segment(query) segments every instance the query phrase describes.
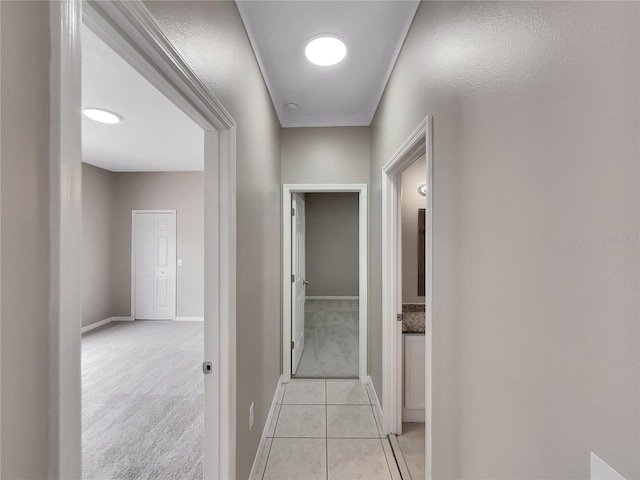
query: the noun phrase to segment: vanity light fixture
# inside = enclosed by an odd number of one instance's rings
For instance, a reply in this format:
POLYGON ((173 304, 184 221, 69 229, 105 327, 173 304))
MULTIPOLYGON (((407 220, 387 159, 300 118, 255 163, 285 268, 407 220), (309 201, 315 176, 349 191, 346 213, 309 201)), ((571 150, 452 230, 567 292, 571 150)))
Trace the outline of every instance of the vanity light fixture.
POLYGON ((83 114, 88 118, 97 122, 108 124, 116 124, 123 120, 121 116, 115 113, 99 108, 83 108, 83 114))
POLYGON ((305 51, 306 58, 313 64, 321 66, 331 66, 340 62, 345 58, 347 51, 345 43, 340 39, 334 35, 328 34, 322 34, 311 39, 307 44, 305 51))

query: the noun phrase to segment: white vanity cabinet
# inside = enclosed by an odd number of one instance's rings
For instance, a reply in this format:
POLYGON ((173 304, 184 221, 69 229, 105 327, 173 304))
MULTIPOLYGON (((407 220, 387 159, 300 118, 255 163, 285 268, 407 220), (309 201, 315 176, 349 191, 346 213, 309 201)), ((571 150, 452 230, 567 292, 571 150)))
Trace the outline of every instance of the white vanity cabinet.
POLYGON ((425 422, 425 334, 404 334, 404 379, 403 422, 425 422))

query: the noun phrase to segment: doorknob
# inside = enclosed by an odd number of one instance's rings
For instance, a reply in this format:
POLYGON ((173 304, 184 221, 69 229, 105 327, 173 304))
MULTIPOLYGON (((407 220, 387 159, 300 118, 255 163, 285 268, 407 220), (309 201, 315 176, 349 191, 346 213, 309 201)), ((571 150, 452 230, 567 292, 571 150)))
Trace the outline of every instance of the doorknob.
POLYGON ((308 279, 307 281, 306 279, 303 283, 304 285, 308 285, 309 283, 308 279))

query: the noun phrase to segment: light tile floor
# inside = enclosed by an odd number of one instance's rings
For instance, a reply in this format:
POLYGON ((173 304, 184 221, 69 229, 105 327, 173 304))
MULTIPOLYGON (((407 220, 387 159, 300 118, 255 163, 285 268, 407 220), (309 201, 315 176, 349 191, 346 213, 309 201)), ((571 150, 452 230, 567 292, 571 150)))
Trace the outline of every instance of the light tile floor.
POLYGON ((271 424, 268 429, 268 438, 262 452, 253 480, 316 480, 399 480, 400 476, 395 459, 388 440, 382 433, 378 416, 373 406, 366 387, 357 380, 294 380, 282 388, 271 424))
POLYGON ((425 478, 425 423, 403 423, 403 435, 397 437, 398 443, 412 479, 419 480, 425 478))

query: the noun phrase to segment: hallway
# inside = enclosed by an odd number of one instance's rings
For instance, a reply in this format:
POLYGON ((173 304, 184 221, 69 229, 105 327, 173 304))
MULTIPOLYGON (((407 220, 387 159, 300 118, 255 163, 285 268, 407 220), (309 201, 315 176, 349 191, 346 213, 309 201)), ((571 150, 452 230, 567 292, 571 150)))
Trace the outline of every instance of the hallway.
POLYGON ((283 384, 278 393, 278 400, 263 449, 252 480, 265 479, 330 480, 400 480, 400 475, 389 441, 381 432, 380 422, 368 388, 357 380, 294 380, 288 384, 283 384))

